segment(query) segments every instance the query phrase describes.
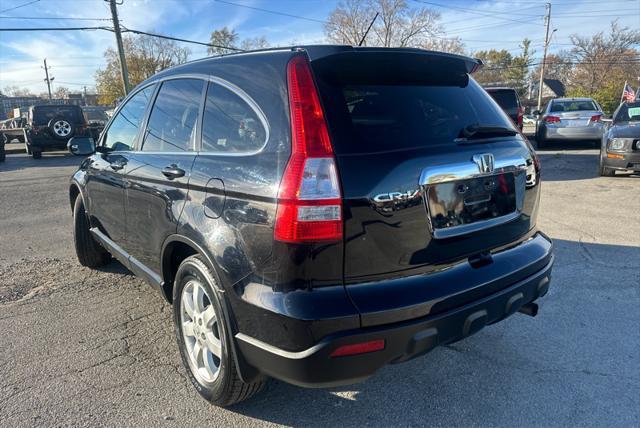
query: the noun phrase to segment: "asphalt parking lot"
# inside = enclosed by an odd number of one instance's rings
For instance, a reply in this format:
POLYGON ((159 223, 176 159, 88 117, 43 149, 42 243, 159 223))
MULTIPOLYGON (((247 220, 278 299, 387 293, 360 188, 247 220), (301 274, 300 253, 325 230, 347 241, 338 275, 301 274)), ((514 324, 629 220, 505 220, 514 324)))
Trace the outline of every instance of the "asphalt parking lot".
POLYGON ((159 295, 116 262, 97 272, 82 267, 75 261, 66 183, 81 159, 62 154, 46 155, 40 160, 12 154, 0 166, 0 426, 254 426, 276 424, 299 426, 398 426, 421 425, 458 426, 639 426, 640 416, 640 176, 622 175, 610 179, 596 176, 598 151, 587 147, 579 149, 554 148, 540 152, 544 181, 539 227, 554 239, 557 257, 550 293, 541 300, 540 314, 535 319, 518 314, 467 339, 404 364, 388 366, 362 384, 328 390, 307 390, 274 381, 258 396, 229 410, 212 407, 200 398, 185 377, 174 338, 170 308, 159 295))

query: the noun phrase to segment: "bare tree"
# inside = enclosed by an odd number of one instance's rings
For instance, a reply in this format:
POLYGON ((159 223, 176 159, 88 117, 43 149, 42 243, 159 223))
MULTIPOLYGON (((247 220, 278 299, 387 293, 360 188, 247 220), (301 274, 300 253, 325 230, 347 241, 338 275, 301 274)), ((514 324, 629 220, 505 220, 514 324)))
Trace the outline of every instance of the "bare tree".
POLYGON ((53 92, 53 98, 62 99, 66 98, 69 94, 70 92, 69 88, 62 86, 58 86, 53 92))
POLYGON ((570 53, 576 65, 573 75, 572 87, 587 94, 592 94, 605 84, 616 74, 633 76, 638 67, 638 51, 634 48, 640 44, 640 30, 633 30, 619 25, 617 21, 613 21, 608 36, 601 32, 591 37, 582 37, 575 34, 570 36, 571 41, 574 46, 570 53))
POLYGON ((264 36, 249 38, 243 39, 240 44, 240 48, 244 50, 249 50, 262 49, 270 47, 270 44, 264 36))
POLYGON ((236 51, 236 44, 239 38, 238 33, 234 29, 230 29, 226 26, 215 30, 211 33, 210 41, 211 45, 217 45, 208 47, 208 53, 214 55, 221 55, 231 53, 236 51))
POLYGON ((29 89, 25 88, 20 88, 19 86, 13 85, 15 86, 6 86, 2 91, 3 94, 7 96, 14 97, 29 97, 36 96, 29 89))
MULTIPOLYGON (((123 38, 124 49, 129 73, 129 79, 132 85, 136 85, 149 77, 166 68, 186 62, 190 54, 190 49, 180 46, 174 41, 147 36, 131 36, 123 38)), ((124 95, 122 89, 118 56, 114 48, 109 48, 103 53, 106 60, 106 66, 96 72, 96 85, 99 95, 99 102, 103 104, 112 104, 114 100, 124 95)))
POLYGON ((411 7, 406 0, 347 0, 339 3, 336 8, 330 15, 325 28, 326 37, 332 42, 342 44, 357 45, 364 35, 376 12, 379 12, 379 16, 363 44, 371 46, 400 47, 414 47, 421 46, 429 42, 432 38, 443 34, 442 26, 438 23, 440 16, 439 12, 423 7, 419 8, 411 7))
POLYGON ((457 37, 452 38, 432 38, 423 43, 419 47, 430 50, 445 52, 464 55, 466 52, 465 46, 461 39, 457 37))

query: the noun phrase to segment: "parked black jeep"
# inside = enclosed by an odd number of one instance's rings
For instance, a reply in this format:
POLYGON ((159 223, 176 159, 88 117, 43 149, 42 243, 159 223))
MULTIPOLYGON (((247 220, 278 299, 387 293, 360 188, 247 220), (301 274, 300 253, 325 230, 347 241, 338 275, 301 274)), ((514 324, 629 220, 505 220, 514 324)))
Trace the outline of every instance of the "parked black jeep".
POLYGON ((43 151, 66 149, 69 138, 76 136, 81 136, 85 135, 87 125, 81 107, 74 105, 39 105, 29 107, 26 123, 24 126, 25 136, 25 148, 28 154, 31 154, 35 158, 40 158, 43 151))
POLYGON ((201 395, 216 405, 229 405, 253 395, 269 376, 306 387, 330 387, 364 380, 385 364, 404 361, 464 338, 519 311, 534 316, 537 310, 536 300, 547 293, 553 260, 552 242, 535 227, 540 197, 540 168, 535 152, 501 109, 470 76, 482 63, 467 57, 414 49, 362 48, 343 46, 311 46, 268 50, 200 60, 165 70, 139 85, 118 108, 97 143, 96 153, 85 160, 71 179, 69 195, 74 214, 75 249, 81 265, 96 267, 109 262, 111 255, 153 285, 173 306, 177 342, 190 379, 201 395))

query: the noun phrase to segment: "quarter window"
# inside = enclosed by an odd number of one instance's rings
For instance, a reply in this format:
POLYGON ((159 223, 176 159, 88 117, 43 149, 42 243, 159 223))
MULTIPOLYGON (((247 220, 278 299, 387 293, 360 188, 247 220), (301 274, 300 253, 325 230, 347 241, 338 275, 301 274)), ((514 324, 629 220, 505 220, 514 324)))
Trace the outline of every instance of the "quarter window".
POLYGON ((164 82, 161 87, 152 109, 147 128, 145 140, 142 147, 142 151, 172 152, 193 151, 194 147, 196 124, 204 81, 196 79, 177 79, 164 82))
POLYGON ((154 85, 150 85, 140 91, 127 101, 125 105, 121 108, 113 120, 107 131, 103 144, 104 147, 117 151, 131 150, 132 148, 144 115, 145 110, 149 102, 154 90, 154 85))
POLYGON ((215 83, 209 83, 204 112, 202 136, 202 150, 207 152, 228 153, 254 152, 260 150, 266 142, 266 130, 256 111, 239 95, 225 87, 215 83))

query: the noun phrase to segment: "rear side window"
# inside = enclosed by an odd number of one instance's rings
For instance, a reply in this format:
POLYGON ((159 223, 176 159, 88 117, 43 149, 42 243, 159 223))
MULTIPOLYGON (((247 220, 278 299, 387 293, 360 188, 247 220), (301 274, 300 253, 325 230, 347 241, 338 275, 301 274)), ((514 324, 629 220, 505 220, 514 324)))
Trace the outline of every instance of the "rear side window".
POLYGON ((588 111, 594 111, 599 110, 593 101, 587 100, 579 100, 573 101, 553 101, 551 105, 550 112, 555 113, 565 112, 588 111))
POLYGON ((390 84, 347 84, 336 87, 325 86, 322 95, 333 137, 334 147, 337 153, 362 153, 454 144, 462 129, 469 125, 498 126, 512 128, 513 124, 500 108, 492 101, 484 90, 472 79, 468 77, 461 86, 449 86, 434 84, 412 85, 390 84))
POLYGON ((47 125, 51 119, 57 118, 61 118, 66 120, 73 124, 83 123, 84 119, 80 107, 74 106, 64 106, 36 106, 33 110, 33 123, 36 125, 47 125))
POLYGON ((633 103, 626 103, 622 104, 616 113, 614 120, 619 122, 630 121, 640 121, 640 102, 633 103))
POLYGON ((266 129, 255 110, 242 96, 221 85, 211 82, 208 89, 205 105, 202 134, 202 151, 221 153, 246 153, 258 151, 263 147, 266 141, 266 129))
POLYGON ((490 91, 488 90, 489 95, 504 109, 514 109, 518 108, 518 101, 517 94, 513 91, 502 90, 490 91))
POLYGON ((173 152, 193 151, 194 147, 196 124, 204 81, 196 79, 177 79, 165 81, 162 85, 153 106, 149 119, 145 138, 141 151, 173 152))

